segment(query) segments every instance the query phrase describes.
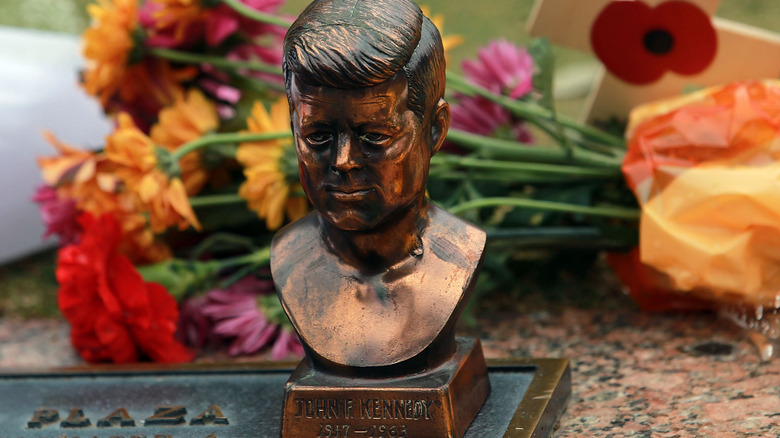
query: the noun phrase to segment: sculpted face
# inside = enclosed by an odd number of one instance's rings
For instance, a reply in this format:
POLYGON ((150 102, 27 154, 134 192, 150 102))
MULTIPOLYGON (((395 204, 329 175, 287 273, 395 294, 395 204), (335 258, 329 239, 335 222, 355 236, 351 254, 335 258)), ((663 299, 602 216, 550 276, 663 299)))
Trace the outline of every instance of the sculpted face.
POLYGON ((345 230, 366 231, 378 227, 398 213, 419 204, 423 199, 430 158, 440 147, 449 119, 449 110, 443 99, 433 119, 433 130, 429 121, 423 124, 407 106, 407 80, 402 74, 374 87, 348 90, 309 86, 293 79, 290 92, 292 128, 295 138, 301 178, 304 189, 316 209, 335 227, 345 230))

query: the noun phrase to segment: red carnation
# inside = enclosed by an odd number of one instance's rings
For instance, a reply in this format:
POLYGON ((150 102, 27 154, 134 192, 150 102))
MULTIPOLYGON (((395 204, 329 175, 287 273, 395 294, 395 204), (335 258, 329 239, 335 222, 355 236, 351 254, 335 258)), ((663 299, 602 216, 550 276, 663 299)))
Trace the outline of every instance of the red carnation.
POLYGON ((74 347, 84 359, 90 362, 111 361, 117 363, 137 362, 142 355, 158 362, 173 363, 191 361, 195 355, 174 339, 178 316, 177 302, 160 284, 146 283, 127 257, 118 252, 121 235, 120 225, 112 215, 106 215, 96 218, 89 214, 83 214, 78 218, 84 232, 80 243, 60 249, 56 274, 60 287, 58 293, 58 306, 71 325, 71 339, 74 347))
POLYGON ((658 80, 668 70, 684 75, 693 75, 704 71, 714 60, 717 47, 717 35, 709 16, 697 6, 686 1, 670 0, 653 8, 640 1, 612 1, 600 12, 591 29, 591 44, 595 53, 609 71, 620 79, 633 84, 647 84, 658 80))

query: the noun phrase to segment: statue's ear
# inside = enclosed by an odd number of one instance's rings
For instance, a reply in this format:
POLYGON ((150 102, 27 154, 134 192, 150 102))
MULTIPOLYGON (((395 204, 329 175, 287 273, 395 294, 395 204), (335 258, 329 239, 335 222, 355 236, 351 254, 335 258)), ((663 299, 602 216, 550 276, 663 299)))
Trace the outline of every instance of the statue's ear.
POLYGON ((450 124, 451 114, 449 104, 444 99, 440 99, 437 103, 436 108, 433 114, 431 122, 431 133, 432 137, 431 150, 431 156, 436 154, 444 143, 450 124))

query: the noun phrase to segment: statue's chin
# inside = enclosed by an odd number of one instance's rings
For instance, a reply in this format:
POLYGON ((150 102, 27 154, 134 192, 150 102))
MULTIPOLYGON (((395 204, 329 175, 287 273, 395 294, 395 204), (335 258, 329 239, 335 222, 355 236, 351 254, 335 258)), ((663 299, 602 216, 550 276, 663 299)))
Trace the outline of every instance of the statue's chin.
POLYGON ((336 213, 326 213, 322 215, 332 226, 343 231, 364 232, 370 231, 376 228, 378 220, 372 221, 362 215, 356 213, 342 212, 336 213))

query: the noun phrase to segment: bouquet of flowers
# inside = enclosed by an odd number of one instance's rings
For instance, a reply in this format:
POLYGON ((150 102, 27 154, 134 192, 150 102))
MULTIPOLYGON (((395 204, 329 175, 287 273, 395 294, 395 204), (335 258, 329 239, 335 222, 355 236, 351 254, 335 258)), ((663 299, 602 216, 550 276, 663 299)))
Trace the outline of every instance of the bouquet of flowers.
MULTIPOLYGON (((193 349, 226 345, 230 354, 250 354, 269 348, 274 359, 303 354, 301 346, 277 300, 269 270, 269 244, 275 230, 305 214, 310 208, 301 188, 281 70, 281 40, 292 19, 277 12, 283 0, 100 0, 88 8, 93 21, 83 36, 86 64, 80 79, 85 92, 97 98, 116 125, 97 151, 68 145, 47 133, 56 153, 38 160, 45 183, 36 194, 49 233, 60 237, 57 271, 59 307, 72 326, 72 344, 87 361, 133 362, 143 358, 164 362, 190 361, 197 355, 193 349)), ((499 39, 480 50, 475 59, 462 63, 463 75, 448 72, 447 83, 453 119, 447 147, 431 161, 428 191, 433 202, 485 228, 491 241, 482 287, 497 287, 496 279, 506 278, 505 256, 524 244, 554 247, 580 237, 600 247, 629 247, 636 242, 638 210, 622 179, 621 166, 625 153, 624 139, 555 113, 552 95, 553 62, 548 43, 540 39, 523 48, 499 39)), ((444 36, 445 47, 458 43, 457 38, 444 36)))

